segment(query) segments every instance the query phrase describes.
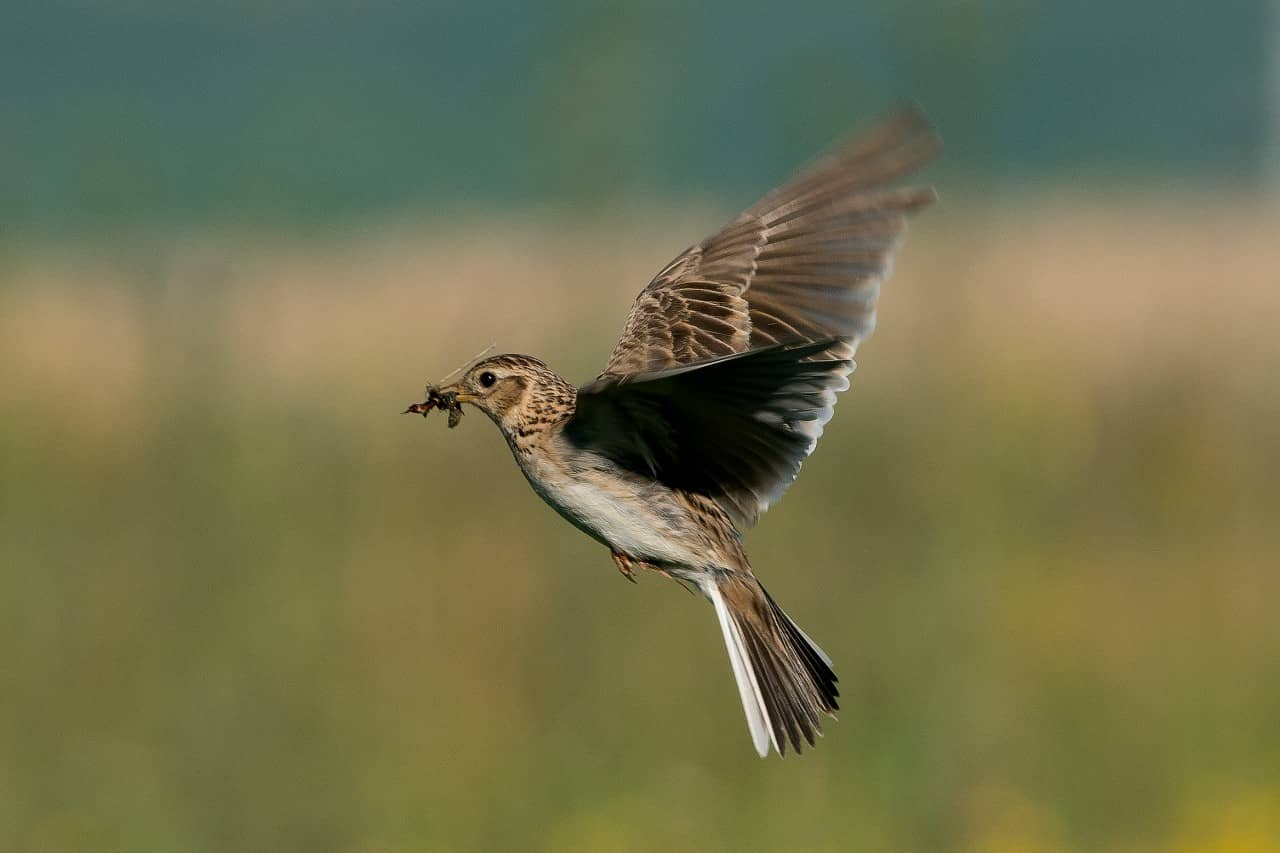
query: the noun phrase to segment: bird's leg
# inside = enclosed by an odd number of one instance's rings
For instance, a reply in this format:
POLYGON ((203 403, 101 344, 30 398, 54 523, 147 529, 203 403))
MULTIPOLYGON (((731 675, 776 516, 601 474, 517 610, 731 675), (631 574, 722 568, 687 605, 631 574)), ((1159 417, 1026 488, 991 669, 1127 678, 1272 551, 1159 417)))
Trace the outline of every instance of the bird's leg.
POLYGON ((684 580, 673 575, 659 566, 642 560, 636 560, 625 554, 616 551, 611 553, 614 562, 621 574, 633 583, 636 583, 635 568, 639 567, 656 573, 676 582, 693 595, 694 591, 684 580))
POLYGON ((613 560, 620 573, 627 579, 633 583, 637 583, 634 573, 635 562, 627 555, 613 550, 611 554, 613 560))

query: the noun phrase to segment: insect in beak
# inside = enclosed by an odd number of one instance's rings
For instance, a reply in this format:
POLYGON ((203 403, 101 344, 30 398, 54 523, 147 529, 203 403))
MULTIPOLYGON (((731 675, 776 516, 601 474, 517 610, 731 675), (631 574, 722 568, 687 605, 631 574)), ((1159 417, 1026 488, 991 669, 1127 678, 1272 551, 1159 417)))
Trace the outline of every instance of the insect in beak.
POLYGON ((456 427, 460 421, 463 414, 461 403, 467 400, 470 396, 451 390, 441 391, 434 386, 428 386, 426 399, 422 402, 412 404, 401 414, 421 414, 424 418, 434 409, 439 409, 448 413, 448 428, 456 427))

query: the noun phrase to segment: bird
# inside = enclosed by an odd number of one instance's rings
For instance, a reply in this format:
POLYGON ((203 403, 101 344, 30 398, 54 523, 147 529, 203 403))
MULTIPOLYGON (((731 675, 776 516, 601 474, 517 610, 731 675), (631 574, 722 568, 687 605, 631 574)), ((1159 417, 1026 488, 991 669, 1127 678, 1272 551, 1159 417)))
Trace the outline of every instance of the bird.
POLYGON ((756 577, 744 547, 744 534, 791 485, 833 414, 837 394, 848 388, 856 349, 875 327, 877 298, 904 237, 908 218, 937 199, 932 186, 898 186, 935 157, 941 146, 938 135, 918 107, 906 106, 885 115, 770 192, 715 234, 679 253, 636 297, 604 370, 579 388, 532 355, 481 355, 448 384, 428 385, 426 399, 404 411, 425 416, 433 409, 447 410, 452 428, 470 405, 495 422, 532 489, 571 524, 609 549, 616 568, 632 582, 640 569, 676 580, 712 603, 719 624, 754 748, 761 757, 814 745, 825 716, 836 717, 839 693, 832 660, 777 604, 756 577))

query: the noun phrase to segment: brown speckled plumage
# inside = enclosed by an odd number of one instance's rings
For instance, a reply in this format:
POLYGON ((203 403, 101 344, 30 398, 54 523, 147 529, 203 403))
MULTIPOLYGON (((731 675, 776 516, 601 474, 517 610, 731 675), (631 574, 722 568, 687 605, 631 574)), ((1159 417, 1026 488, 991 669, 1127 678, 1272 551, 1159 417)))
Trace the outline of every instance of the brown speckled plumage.
POLYGON ((425 415, 439 400, 478 407, 498 425, 532 488, 567 520, 609 548, 618 569, 631 579, 636 568, 652 570, 686 583, 710 600, 716 609, 755 747, 761 755, 814 743, 823 715, 836 711, 838 691, 830 659, 792 622, 754 578, 741 536, 793 481, 833 412, 836 394, 847 387, 857 345, 874 328, 876 300, 910 216, 935 198, 931 188, 891 188, 937 153, 938 140, 920 113, 910 109, 890 118, 770 193, 715 235, 678 255, 637 297, 606 367, 596 380, 578 390, 534 357, 502 354, 476 362, 451 386, 430 389, 429 401, 409 408, 425 415))

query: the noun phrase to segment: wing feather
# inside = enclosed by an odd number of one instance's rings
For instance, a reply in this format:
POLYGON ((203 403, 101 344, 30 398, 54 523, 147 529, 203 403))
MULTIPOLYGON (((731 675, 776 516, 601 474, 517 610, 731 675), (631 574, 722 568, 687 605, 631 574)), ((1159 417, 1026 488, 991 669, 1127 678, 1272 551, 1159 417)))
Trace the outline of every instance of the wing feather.
POLYGON ((707 495, 718 502, 740 531, 753 525, 763 511, 789 487, 832 414, 837 393, 847 388, 852 361, 840 355, 849 345, 845 339, 831 339, 804 344, 778 345, 647 374, 598 380, 579 390, 575 414, 564 434, 578 446, 605 455, 624 468, 650 476, 676 489, 707 495))
POLYGON ((887 278, 909 216, 935 199, 932 188, 890 189, 890 185, 925 164, 940 148, 936 135, 919 111, 907 108, 818 161, 763 198, 719 232, 678 256, 639 294, 601 378, 646 373, 787 341, 811 341, 835 337, 849 338, 848 356, 874 327, 879 284, 887 278))
POLYGON ((837 393, 847 389, 856 346, 874 329, 876 302, 906 228, 908 217, 935 200, 932 187, 893 188, 893 184, 926 164, 940 149, 937 136, 920 112, 910 108, 882 121, 772 191, 713 236, 677 255, 636 298, 614 351, 599 378, 579 391, 577 412, 565 431, 570 439, 611 457, 617 463, 678 488, 713 496, 741 531, 789 487, 832 415, 837 393))

